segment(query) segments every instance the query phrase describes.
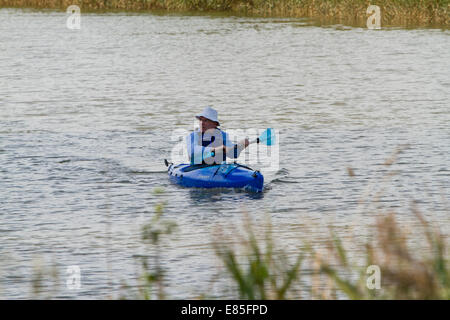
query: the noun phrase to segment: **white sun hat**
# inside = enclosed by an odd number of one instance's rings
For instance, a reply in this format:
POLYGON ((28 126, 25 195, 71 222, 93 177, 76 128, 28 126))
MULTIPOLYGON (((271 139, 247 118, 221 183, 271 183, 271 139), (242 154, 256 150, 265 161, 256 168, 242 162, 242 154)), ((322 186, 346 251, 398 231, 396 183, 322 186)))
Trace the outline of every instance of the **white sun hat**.
POLYGON ((218 115, 217 111, 209 106, 208 106, 204 108, 204 109, 201 113, 196 115, 196 118, 199 119, 202 117, 206 118, 210 120, 218 123, 219 126, 220 124, 218 120, 218 115))

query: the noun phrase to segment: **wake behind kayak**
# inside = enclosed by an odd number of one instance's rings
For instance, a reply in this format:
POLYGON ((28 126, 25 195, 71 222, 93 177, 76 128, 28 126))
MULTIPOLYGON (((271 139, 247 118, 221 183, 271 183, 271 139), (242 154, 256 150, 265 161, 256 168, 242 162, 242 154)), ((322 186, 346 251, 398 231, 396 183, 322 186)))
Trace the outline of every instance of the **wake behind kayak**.
POLYGON ((167 167, 170 181, 181 186, 187 187, 204 188, 242 188, 249 191, 256 192, 261 192, 263 189, 263 185, 264 179, 261 173, 243 165, 233 163, 231 164, 227 163, 211 165, 201 164, 203 165, 177 164, 179 165, 170 164, 165 160, 167 167))

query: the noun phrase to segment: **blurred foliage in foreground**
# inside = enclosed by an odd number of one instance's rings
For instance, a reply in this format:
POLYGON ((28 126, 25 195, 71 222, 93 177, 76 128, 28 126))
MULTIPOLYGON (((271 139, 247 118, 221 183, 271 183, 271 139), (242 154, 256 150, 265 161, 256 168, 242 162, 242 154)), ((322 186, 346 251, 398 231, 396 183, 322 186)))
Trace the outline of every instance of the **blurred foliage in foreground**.
MULTIPOLYGON (((450 299, 450 272, 446 242, 439 229, 432 226, 414 206, 412 210, 422 231, 421 235, 413 234, 413 238, 424 238, 428 249, 421 251, 410 247, 404 226, 399 223, 394 212, 378 215, 374 231, 374 235, 368 236, 368 242, 361 244, 365 252, 365 263, 361 265, 350 261, 348 252, 340 238, 331 230, 325 250, 318 251, 305 244, 299 252, 289 253, 275 243, 270 221, 263 226, 264 234, 256 233, 248 215, 244 221, 244 231, 225 235, 220 228, 216 228, 212 245, 223 266, 223 276, 230 278, 236 299, 300 299, 306 297, 300 293, 305 290, 311 293, 305 298, 322 299, 450 299), (380 283, 378 289, 372 276, 376 268, 380 275, 380 283)), ((144 263, 144 278, 146 282, 141 298, 147 299, 152 296, 151 290, 156 282, 158 288, 156 298, 165 298, 162 286, 162 267, 159 262, 160 251, 158 245, 159 238, 172 232, 174 225, 170 222, 162 220, 162 207, 158 204, 153 221, 143 229, 144 240, 149 240, 154 249, 154 273, 148 272, 148 265, 144 263)))
MULTIPOLYGON (((371 229, 371 234, 367 234, 364 243, 357 243, 352 239, 351 250, 346 249, 344 242, 330 225, 330 235, 326 237, 325 246, 319 250, 310 244, 315 240, 306 238, 309 243, 303 243, 300 248, 288 251, 277 243, 269 220, 257 231, 248 214, 244 214, 243 228, 240 232, 230 221, 231 232, 225 232, 225 228, 218 226, 213 230, 214 237, 212 245, 222 264, 223 269, 219 268, 220 277, 227 276, 231 280, 235 298, 244 299, 299 299, 303 298, 326 299, 450 299, 450 272, 446 239, 437 227, 429 223, 413 202, 409 219, 415 217, 415 230, 400 221, 394 211, 377 209, 377 204, 385 188, 381 188, 369 202, 375 204, 374 215, 375 223, 371 229), (364 262, 351 261, 350 255, 358 246, 364 262), (304 291, 311 293, 305 297, 304 291)), ((153 226, 144 227, 144 239, 152 238, 152 243, 157 250, 159 235, 172 233, 172 223, 163 222, 156 236, 154 232, 148 232, 160 224, 163 210, 162 204, 157 204, 153 226)), ((385 185, 398 172, 392 167, 401 153, 410 146, 406 145, 398 148, 384 163, 386 170, 382 180, 385 185)), ((149 287, 156 278, 147 276, 149 287)), ((355 170, 348 168, 348 172, 351 177, 355 176, 355 170)), ((160 266, 157 262, 157 275, 160 266)))
POLYGON ((450 299, 450 272, 445 242, 438 229, 433 228, 418 210, 414 211, 427 241, 428 250, 420 252, 408 246, 408 240, 396 218, 394 213, 378 216, 375 234, 369 242, 364 245, 366 249, 364 266, 359 266, 349 261, 348 252, 342 243, 341 239, 331 232, 325 254, 306 247, 303 253, 299 253, 290 264, 283 251, 274 252, 274 240, 269 232, 264 240, 257 242, 250 224, 246 228, 245 240, 241 242, 239 250, 230 246, 223 240, 215 242, 216 250, 224 265, 227 272, 238 288, 239 298, 246 299, 298 299, 302 298, 297 287, 301 274, 302 261, 313 266, 311 274, 302 276, 310 279, 302 284, 312 293, 308 298, 330 299, 450 299), (378 290, 374 285, 372 277, 375 267, 379 271, 381 283, 378 290), (240 256, 238 252, 246 252, 240 256))

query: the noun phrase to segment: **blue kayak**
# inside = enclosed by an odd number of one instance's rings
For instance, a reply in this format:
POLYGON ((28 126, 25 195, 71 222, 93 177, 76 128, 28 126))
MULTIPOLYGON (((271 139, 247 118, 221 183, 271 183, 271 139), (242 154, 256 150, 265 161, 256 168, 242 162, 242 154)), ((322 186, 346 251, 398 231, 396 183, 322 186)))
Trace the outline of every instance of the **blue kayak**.
POLYGON ((169 179, 176 184, 186 187, 209 188, 243 188, 248 191, 259 192, 263 191, 263 183, 264 179, 261 173, 243 165, 233 163, 231 164, 227 163, 211 165, 202 164, 200 165, 180 164, 176 165, 166 163, 168 166, 169 179))

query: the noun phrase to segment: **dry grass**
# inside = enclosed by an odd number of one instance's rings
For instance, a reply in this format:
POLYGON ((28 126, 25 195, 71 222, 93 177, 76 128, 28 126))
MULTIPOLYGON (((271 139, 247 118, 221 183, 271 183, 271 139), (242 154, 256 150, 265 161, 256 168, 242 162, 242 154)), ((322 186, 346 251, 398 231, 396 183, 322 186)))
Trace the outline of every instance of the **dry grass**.
MULTIPOLYGON (((355 227, 363 230, 364 237, 355 238, 345 229, 338 233, 331 222, 328 226, 331 234, 320 239, 304 236, 299 241, 298 248, 309 248, 306 253, 300 249, 291 254, 295 259, 289 263, 281 247, 275 250, 276 239, 272 238, 271 223, 264 225, 261 230, 268 230, 263 238, 263 232, 253 232, 257 226, 250 224, 248 217, 244 220, 244 230, 237 234, 229 233, 228 238, 223 236, 215 240, 215 249, 226 271, 239 290, 239 297, 249 299, 255 298, 332 299, 450 299, 450 278, 449 255, 446 237, 442 235, 438 227, 427 221, 413 201, 411 208, 411 214, 401 220, 392 209, 379 207, 380 201, 384 193, 385 185, 389 185, 391 178, 398 173, 393 166, 398 158, 409 146, 398 147, 384 163, 388 170, 381 178, 381 191, 374 192, 377 185, 369 186, 371 197, 364 193, 365 200, 370 204, 360 209, 362 213, 368 213, 373 221, 367 230, 358 222, 355 227), (277 287, 272 285, 278 279, 290 279, 284 287, 283 296, 277 295, 277 287), (379 269, 380 275, 379 289, 372 287, 374 278, 369 277, 374 273, 369 267, 379 269), (299 291, 296 285, 304 278, 308 278, 299 291), (277 258, 274 252, 280 253, 282 258, 277 258), (279 266, 275 261, 282 261, 279 266), (229 244, 234 243, 234 247, 229 244)), ((306 227, 309 223, 302 218, 303 224, 299 225, 301 235, 316 234, 308 231, 306 227)), ((354 170, 346 168, 350 176, 355 176, 354 170)))
POLYGON ((229 239, 223 232, 223 228, 216 228, 213 246, 217 255, 223 263, 226 270, 236 284, 236 291, 238 299, 284 299, 295 298, 297 294, 298 283, 300 279, 300 269, 305 258, 306 254, 301 251, 297 252, 293 258, 289 259, 289 255, 275 244, 272 234, 272 230, 270 222, 265 225, 264 230, 259 230, 255 231, 247 214, 244 224, 245 233, 239 234, 234 234, 233 239, 229 239), (258 240, 256 233, 265 235, 262 241, 258 240), (233 240, 238 240, 238 248, 233 240))
POLYGON ((332 288, 337 288, 349 299, 441 299, 448 300, 450 296, 450 269, 448 265, 448 255, 445 238, 440 234, 438 229, 430 226, 421 213, 414 209, 414 211, 422 229, 422 235, 425 234, 428 248, 422 251, 408 244, 408 237, 404 231, 405 226, 400 223, 393 212, 378 216, 376 226, 376 231, 371 242, 365 244, 366 252, 366 262, 364 266, 358 267, 352 264, 347 260, 345 248, 337 237, 331 237, 327 255, 316 256, 318 269, 332 280, 332 288), (373 265, 379 267, 381 278, 381 289, 369 289, 367 285, 368 275, 366 271, 367 267, 373 265))
MULTIPOLYGON (((401 222, 393 211, 376 217, 372 234, 367 234, 367 243, 350 241, 344 245, 346 239, 331 230, 330 234, 325 240, 326 245, 310 246, 299 242, 300 249, 294 254, 287 254, 273 237, 270 223, 261 225, 244 221, 244 231, 229 232, 227 237, 216 230, 215 235, 214 247, 228 277, 234 284, 236 298, 243 299, 381 299, 403 300, 422 299, 439 299, 448 300, 450 296, 450 270, 446 240, 440 233, 438 228, 432 226, 414 206, 412 210, 416 218, 415 224, 408 226, 401 222), (380 288, 369 287, 368 283, 374 284, 369 266, 375 266, 380 272, 380 288), (364 253, 362 261, 352 261, 351 255, 356 251, 364 253), (412 244, 419 239, 425 241, 418 247, 412 244), (415 233, 407 232, 415 228, 415 233)), ((310 239, 306 241, 318 244, 318 239, 310 239)))

